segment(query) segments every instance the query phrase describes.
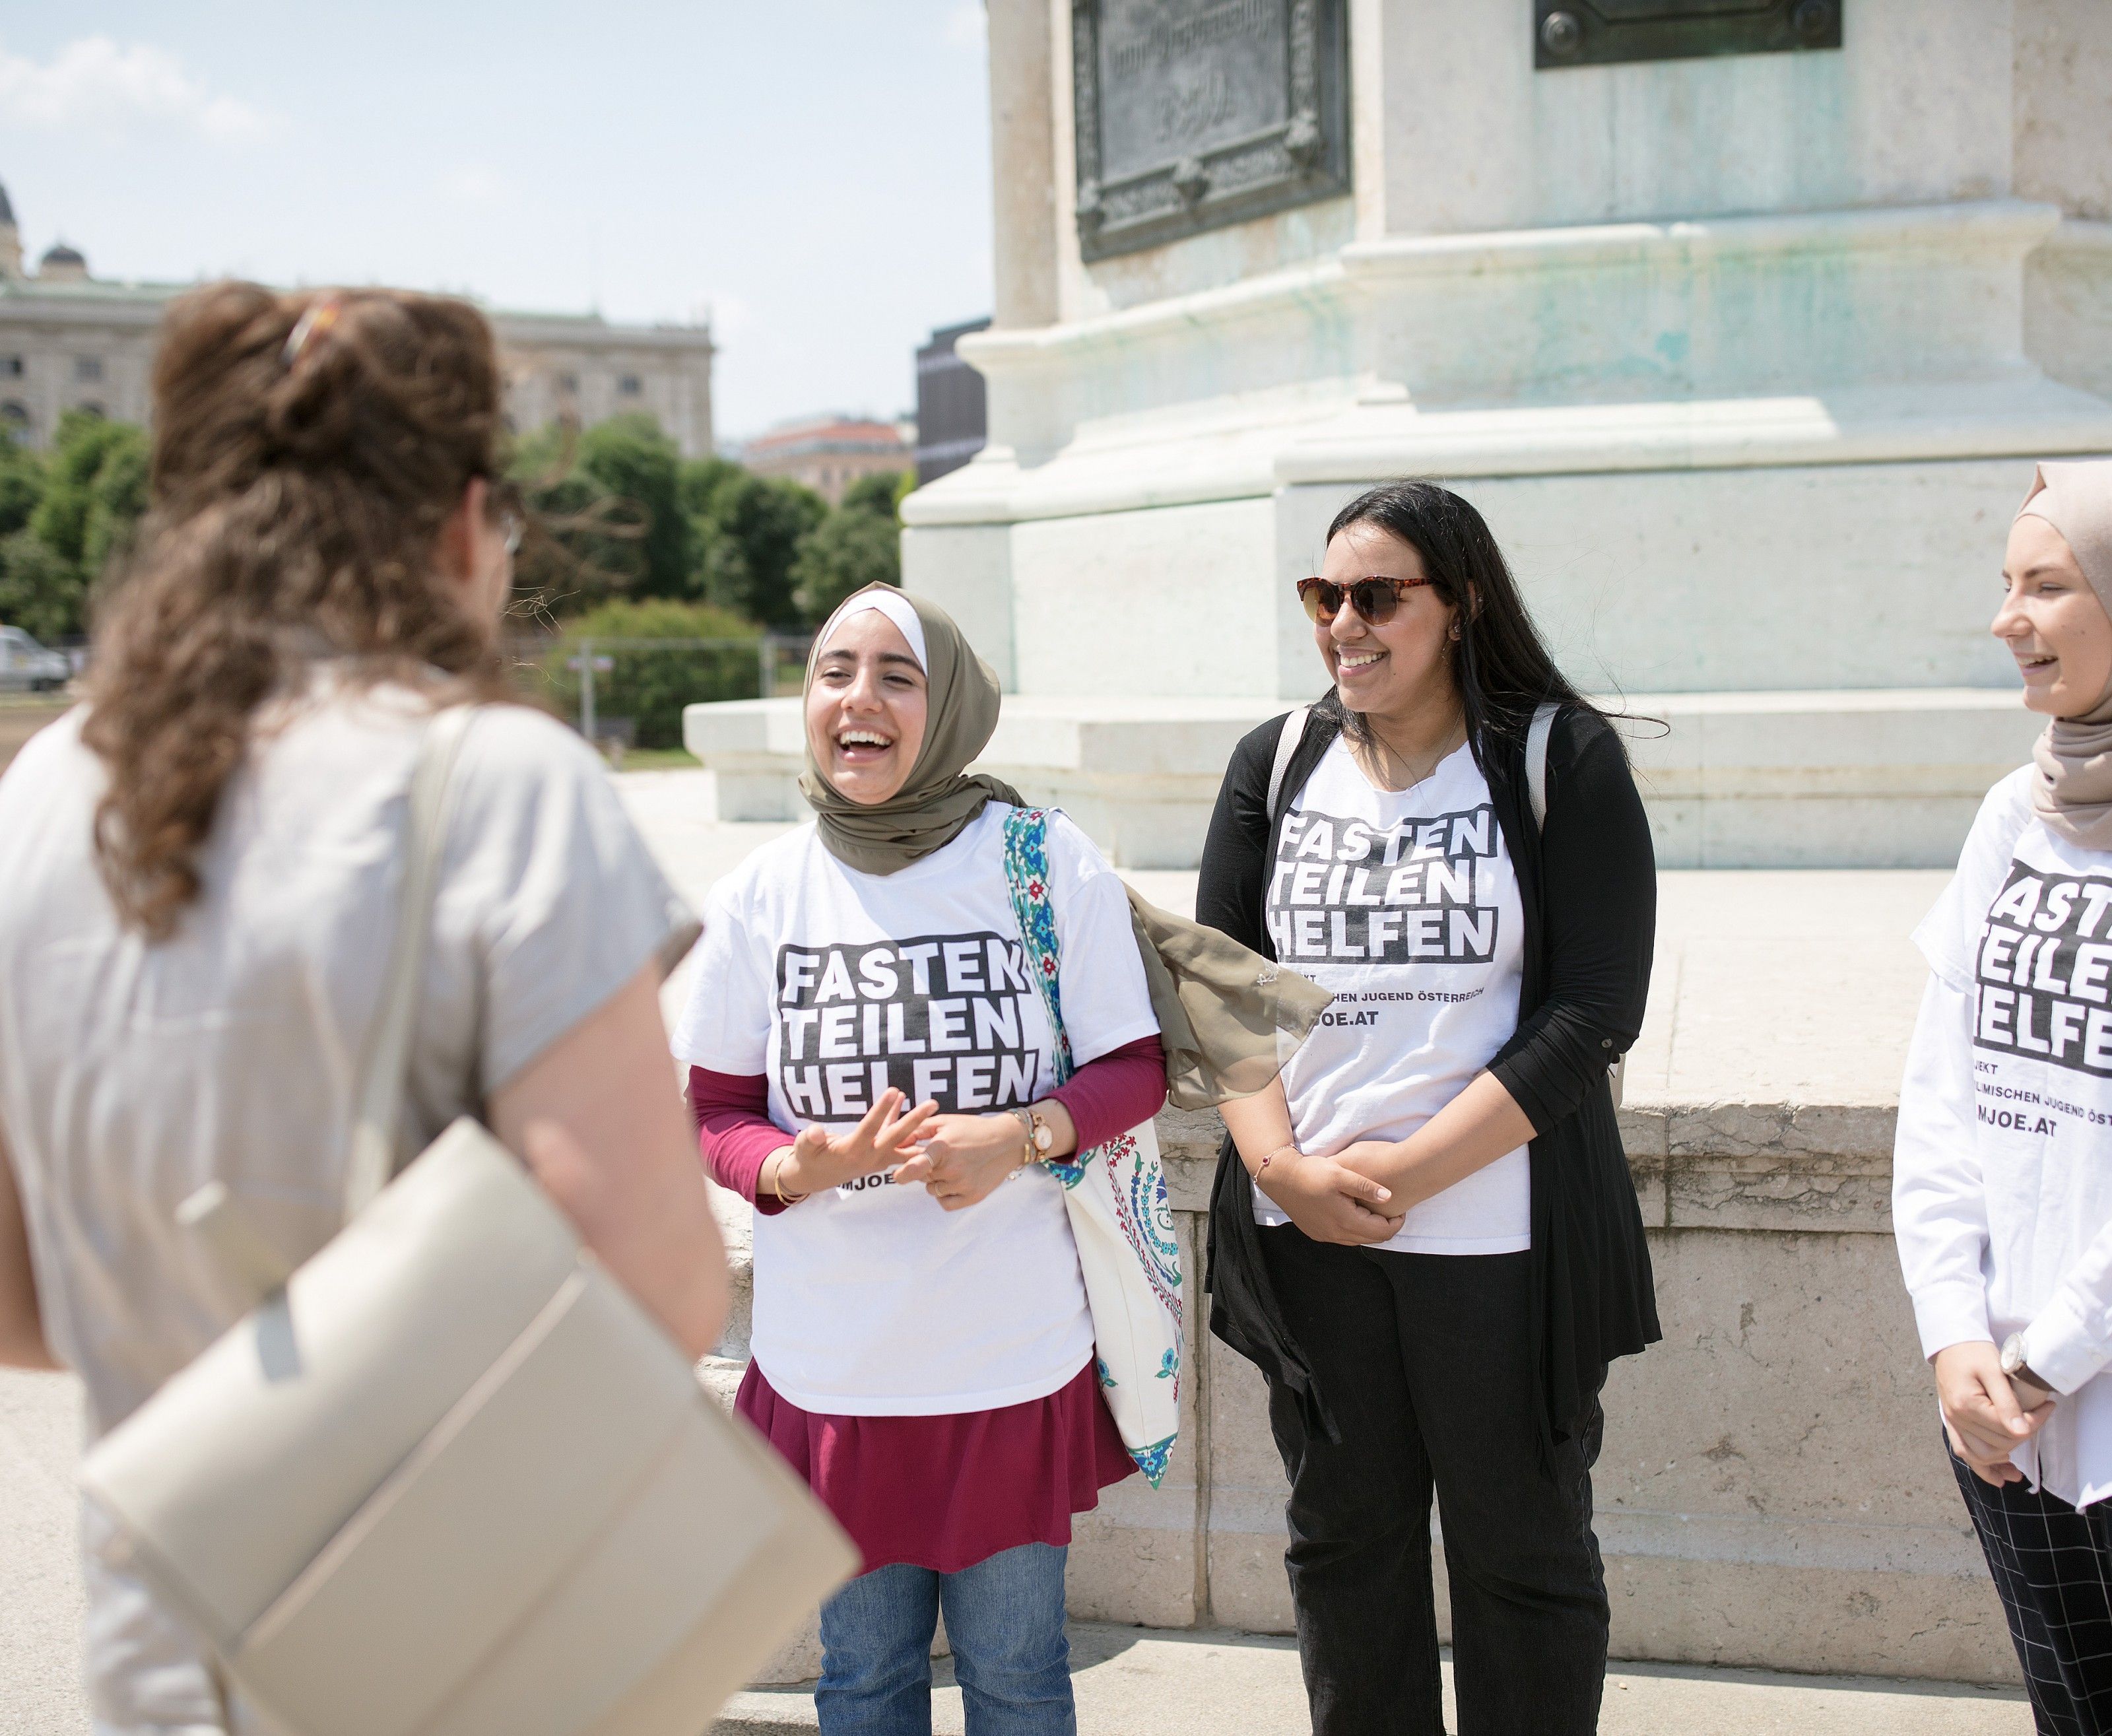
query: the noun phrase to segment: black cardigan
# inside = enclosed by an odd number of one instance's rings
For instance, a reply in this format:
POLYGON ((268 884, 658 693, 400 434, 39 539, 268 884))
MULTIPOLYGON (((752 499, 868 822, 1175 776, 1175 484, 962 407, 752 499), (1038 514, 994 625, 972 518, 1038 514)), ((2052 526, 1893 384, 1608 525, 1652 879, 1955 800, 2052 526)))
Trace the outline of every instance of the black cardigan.
MULTIPOLYGON (((1529 1118, 1534 1346, 1543 1388, 1542 1450, 1574 1432, 1613 1358, 1636 1352, 1660 1337, 1641 1219, 1608 1087, 1607 1065, 1634 1042, 1643 1019, 1654 942, 1656 870, 1648 823, 1622 746, 1610 724, 1594 713, 1564 707, 1550 731, 1545 833, 1532 823, 1521 743, 1499 742, 1480 759, 1518 881, 1525 927, 1519 1025, 1489 1066, 1529 1118)), ((1309 1426, 1339 1440, 1327 1405, 1284 1319, 1263 1268, 1247 1172, 1227 1137, 1213 1184, 1207 1284, 1213 1332, 1296 1397, 1309 1426)), ((1263 908, 1277 819, 1265 812, 1269 775, 1282 727, 1280 717, 1243 738, 1231 756, 1208 835, 1197 892, 1197 918, 1273 959, 1263 908)), ((1312 711, 1278 800, 1287 806, 1339 733, 1339 723, 1323 705, 1312 711)))

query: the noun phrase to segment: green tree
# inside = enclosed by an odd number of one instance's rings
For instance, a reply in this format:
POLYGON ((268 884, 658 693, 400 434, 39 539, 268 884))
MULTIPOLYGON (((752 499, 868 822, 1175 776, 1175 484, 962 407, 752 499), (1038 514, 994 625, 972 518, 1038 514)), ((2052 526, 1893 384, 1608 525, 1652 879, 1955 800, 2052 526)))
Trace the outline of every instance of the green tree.
POLYGON ((49 453, 41 461, 9 445, 0 452, 0 617, 46 640, 71 636, 85 631, 90 595, 112 558, 123 553, 147 504, 148 443, 144 430, 75 410, 62 417, 49 453))
POLYGON ((18 444, 12 435, 0 431, 0 537, 25 528, 43 495, 44 483, 43 464, 36 453, 18 444))
POLYGON ((681 462, 678 448, 649 414, 624 416, 595 426, 580 438, 578 470, 612 499, 627 503, 639 520, 637 593, 644 597, 682 598, 691 590, 694 567, 693 533, 681 493, 681 462))
POLYGON ((608 602, 571 622, 543 664, 546 692, 553 704, 568 716, 577 715, 580 677, 570 666, 585 639, 596 641, 595 655, 608 657, 613 667, 596 675, 597 709, 601 719, 628 718, 635 729, 635 745, 644 749, 680 746, 682 709, 690 703, 757 697, 760 684, 759 633, 753 623, 717 607, 665 599, 608 602), (640 640, 702 640, 712 643, 657 645, 623 643, 640 640))
POLYGON ((861 510, 881 515, 899 522, 899 502, 913 485, 913 472, 904 472, 872 474, 858 478, 847 486, 841 503, 844 510, 861 510))
MULTIPOLYGON (((45 486, 29 525, 37 535, 61 557, 80 566, 86 560, 89 525, 98 505, 116 506, 112 492, 123 493, 127 479, 115 473, 129 470, 128 454, 135 451, 143 458, 146 438, 143 430, 73 409, 62 417, 45 463, 45 486), (107 465, 113 467, 113 476, 107 484, 102 476, 107 465)), ((143 508, 143 471, 138 507, 143 508)))
POLYGON ((521 492, 530 514, 530 531, 516 561, 517 606, 529 617, 568 616, 637 589, 643 575, 644 528, 639 512, 579 466, 578 440, 573 431, 551 424, 517 441, 508 473, 521 492))
POLYGON ((18 627, 48 645, 82 631, 86 591, 77 564, 66 560, 26 527, 0 538, 0 623, 18 627))
POLYGON ((90 504, 84 531, 81 565, 91 587, 106 574, 112 562, 129 553, 138 523, 148 508, 151 450, 145 431, 127 426, 125 438, 107 446, 90 489, 90 504))
POLYGON ((797 627, 803 617, 792 571, 803 541, 828 517, 829 508, 819 494, 788 479, 758 477, 745 472, 721 482, 713 496, 714 508, 701 567, 708 599, 770 628, 797 627))
POLYGON ((803 540, 793 571, 797 604, 808 621, 819 624, 849 595, 873 583, 900 584, 899 531, 892 517, 851 506, 846 502, 803 540))
POLYGON ((803 541, 793 571, 796 600, 808 621, 818 624, 846 597, 872 583, 900 584, 899 503, 911 479, 908 473, 890 473, 861 477, 847 487, 841 504, 803 541))
POLYGON ((678 485, 683 508, 694 522, 700 520, 717 523, 718 510, 717 503, 720 492, 749 474, 742 466, 731 460, 714 455, 682 462, 678 485))

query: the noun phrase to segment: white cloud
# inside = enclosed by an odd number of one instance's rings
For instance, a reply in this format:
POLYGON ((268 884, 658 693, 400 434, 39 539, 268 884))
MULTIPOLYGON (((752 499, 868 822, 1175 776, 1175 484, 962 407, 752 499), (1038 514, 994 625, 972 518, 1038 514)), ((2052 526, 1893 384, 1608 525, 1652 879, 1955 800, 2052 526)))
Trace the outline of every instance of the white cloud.
POLYGON ((960 0, 946 18, 942 32, 949 46, 981 50, 986 41, 987 21, 985 0, 960 0))
POLYGON ((0 49, 0 119, 17 125, 52 130, 82 130, 121 133, 139 125, 174 125, 218 140, 239 142, 270 132, 276 119, 234 98, 214 93, 173 55, 145 43, 121 43, 107 36, 93 34, 64 44, 48 63, 0 49))

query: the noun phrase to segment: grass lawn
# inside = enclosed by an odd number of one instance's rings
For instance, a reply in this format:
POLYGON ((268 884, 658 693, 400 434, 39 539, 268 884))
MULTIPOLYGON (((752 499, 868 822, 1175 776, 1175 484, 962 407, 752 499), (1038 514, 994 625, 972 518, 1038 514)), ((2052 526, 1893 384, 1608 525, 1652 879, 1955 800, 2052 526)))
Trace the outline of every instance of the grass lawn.
POLYGON ((682 748, 664 749, 631 749, 623 752, 621 764, 612 768, 627 772, 635 771, 697 768, 701 763, 682 748))

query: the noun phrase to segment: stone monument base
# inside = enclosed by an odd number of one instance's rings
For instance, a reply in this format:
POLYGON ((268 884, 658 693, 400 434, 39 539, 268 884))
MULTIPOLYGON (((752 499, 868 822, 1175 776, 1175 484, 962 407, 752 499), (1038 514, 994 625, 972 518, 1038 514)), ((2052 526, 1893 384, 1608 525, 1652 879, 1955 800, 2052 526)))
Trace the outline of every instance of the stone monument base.
MULTIPOLYGON (((1935 689, 1635 695, 1602 701, 1638 720, 1627 727, 1662 867, 1950 867, 1987 787, 2026 759, 2041 724, 2008 690, 1935 689)), ((1195 868, 1226 761, 1240 736, 1288 708, 1282 699, 1008 695, 989 753, 976 768, 1012 781, 1030 800, 1063 807, 1123 868, 1195 868)), ((789 699, 691 705, 684 716, 686 746, 715 776, 719 820, 804 819, 808 812, 795 786, 803 761, 798 700, 789 699)))

